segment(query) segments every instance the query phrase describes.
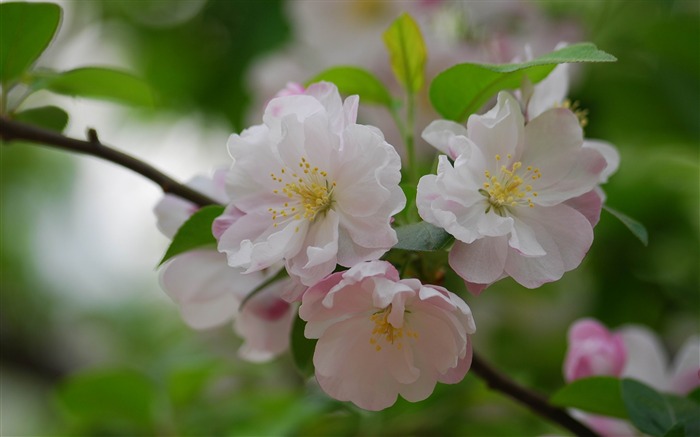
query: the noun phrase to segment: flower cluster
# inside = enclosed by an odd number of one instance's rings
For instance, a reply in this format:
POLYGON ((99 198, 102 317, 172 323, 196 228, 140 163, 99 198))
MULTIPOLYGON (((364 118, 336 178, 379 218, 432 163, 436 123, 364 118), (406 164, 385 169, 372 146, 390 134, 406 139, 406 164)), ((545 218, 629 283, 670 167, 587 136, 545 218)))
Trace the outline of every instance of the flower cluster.
MULTIPOLYGON (((401 186, 400 157, 377 128, 357 123, 358 96, 342 99, 335 85, 321 81, 305 88, 291 83, 267 104, 262 123, 230 137, 228 147, 234 163, 224 177, 215 175, 216 193, 206 188, 199 179, 192 182, 228 206, 211 226, 219 254, 212 247, 180 254, 163 268, 161 281, 166 291, 181 307, 184 320, 194 328, 207 328, 235 318, 236 331, 246 340, 240 354, 251 360, 269 359, 286 349, 296 301, 301 301, 298 314, 306 322, 305 337, 318 340, 313 359, 317 384, 331 396, 373 411, 388 408, 400 396, 412 402, 428 398, 437 383, 461 382, 470 367, 472 354, 471 336, 476 330, 470 309, 460 297, 438 285, 424 285, 416 278, 402 278, 391 262, 378 260, 399 241, 392 221, 407 203, 401 186), (288 276, 257 293, 240 308, 245 296, 284 267, 288 276)), ((598 187, 616 167, 616 152, 606 153, 584 141, 580 119, 570 108, 552 101, 550 107, 535 116, 527 102, 541 101, 533 90, 519 101, 509 93, 500 93, 495 107, 483 115, 471 115, 466 127, 447 120, 434 121, 422 136, 441 152, 437 175, 426 175, 418 182, 416 203, 421 217, 456 237, 449 254, 449 263, 474 293, 508 275, 529 288, 560 278, 565 272, 578 266, 591 244, 603 197, 598 187)), ((195 209, 167 198, 156 208, 162 228, 174 229, 195 209)), ((605 363, 581 361, 572 372, 610 371, 605 363)), ((624 354, 622 347, 609 354, 624 354)))

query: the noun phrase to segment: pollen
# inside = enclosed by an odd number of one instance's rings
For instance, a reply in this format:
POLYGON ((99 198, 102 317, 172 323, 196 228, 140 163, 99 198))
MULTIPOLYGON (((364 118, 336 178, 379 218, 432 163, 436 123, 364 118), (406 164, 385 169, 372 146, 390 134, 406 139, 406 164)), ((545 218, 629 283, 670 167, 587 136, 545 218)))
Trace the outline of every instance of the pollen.
MULTIPOLYGON (((538 168, 528 165, 522 172, 523 166, 521 161, 516 161, 509 165, 501 165, 497 174, 493 174, 489 171, 485 169, 484 174, 486 181, 482 184, 482 188, 478 190, 480 194, 486 198, 487 204, 485 212, 487 213, 492 209, 499 215, 504 216, 505 212, 508 207, 526 206, 533 209, 535 205, 531 199, 538 196, 532 185, 525 181, 535 181, 541 178, 542 174, 538 168)), ((497 154, 494 159, 498 162, 501 162, 501 156, 497 154)), ((506 154, 509 160, 512 158, 512 154, 506 154)))
POLYGON ((405 322, 402 327, 397 328, 391 324, 388 320, 389 315, 392 309, 391 303, 389 306, 372 314, 369 320, 375 324, 369 340, 369 344, 374 346, 376 351, 380 351, 382 348, 381 344, 394 346, 397 350, 402 350, 406 341, 411 339, 415 340, 419 337, 418 333, 410 329, 405 322))
MULTIPOLYGON (((272 214, 272 220, 275 221, 281 218, 299 220, 303 219, 313 222, 317 217, 330 209, 333 204, 333 193, 337 182, 328 180, 328 173, 313 165, 303 156, 298 165, 304 172, 300 174, 294 173, 285 168, 281 168, 278 176, 274 173, 269 174, 273 181, 280 184, 280 188, 272 190, 273 194, 281 194, 286 197, 282 207, 277 210, 270 208, 269 210, 272 214)), ((298 225, 294 232, 299 232, 298 225)))

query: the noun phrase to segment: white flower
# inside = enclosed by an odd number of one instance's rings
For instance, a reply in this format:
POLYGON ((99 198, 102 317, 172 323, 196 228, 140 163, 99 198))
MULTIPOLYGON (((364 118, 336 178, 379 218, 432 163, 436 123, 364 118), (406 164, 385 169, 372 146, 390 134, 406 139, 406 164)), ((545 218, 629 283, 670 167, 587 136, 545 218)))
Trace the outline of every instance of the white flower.
POLYGON ((471 364, 471 341, 468 336, 476 331, 470 308, 457 296, 441 287, 421 284, 417 279, 400 280, 396 269, 387 261, 373 261, 359 264, 349 270, 332 274, 308 290, 304 294, 299 313, 301 318, 307 321, 305 337, 319 339, 313 357, 316 377, 322 389, 337 400, 349 401, 366 410, 380 410, 391 406, 399 395, 412 402, 423 400, 431 394, 437 381, 445 383, 456 383, 462 380, 471 364))
POLYGON ((467 282, 470 291, 478 293, 490 284, 508 275, 529 289, 559 279, 564 273, 578 266, 592 243, 592 218, 566 203, 595 190, 607 165, 603 155, 593 148, 583 146, 582 130, 575 115, 566 108, 551 108, 526 124, 518 103, 509 93, 501 92, 495 108, 483 116, 471 115, 466 128, 450 121, 435 121, 423 133, 424 139, 455 160, 453 165, 446 156, 440 156, 438 174, 423 176, 418 185, 417 204, 421 217, 426 221, 443 228, 457 239, 449 255, 450 266, 467 282))
POLYGON ((253 272, 266 268, 285 259, 287 271, 307 285, 312 285, 333 271, 337 264, 349 267, 359 262, 378 258, 397 242, 396 234, 390 225, 391 217, 405 206, 405 197, 400 187, 400 158, 375 127, 356 124, 358 97, 354 96, 342 101, 335 86, 326 82, 310 85, 304 94, 274 98, 268 105, 263 118, 264 124, 251 127, 239 135, 232 135, 229 141, 229 150, 235 161, 227 180, 227 189, 235 209, 223 217, 231 226, 220 236, 218 249, 227 254, 229 265, 253 272))

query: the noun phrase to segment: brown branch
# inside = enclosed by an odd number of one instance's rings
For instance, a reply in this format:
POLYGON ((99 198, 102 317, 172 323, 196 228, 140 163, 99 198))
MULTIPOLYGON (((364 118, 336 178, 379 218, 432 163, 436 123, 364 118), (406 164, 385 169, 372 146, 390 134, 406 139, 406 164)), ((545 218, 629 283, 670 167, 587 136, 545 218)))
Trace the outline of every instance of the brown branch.
POLYGON ((173 194, 190 201, 200 206, 204 206, 219 203, 209 197, 178 182, 146 163, 101 143, 94 129, 88 129, 88 141, 67 137, 59 133, 10 119, 3 116, 0 119, 0 136, 4 141, 20 140, 51 147, 94 156, 114 163, 127 168, 151 180, 160 186, 164 193, 173 194))
POLYGON ((484 380, 491 389, 504 393, 542 417, 561 426, 578 436, 584 437, 599 437, 598 434, 577 420, 570 416, 566 410, 553 406, 543 397, 537 393, 521 386, 507 376, 497 371, 475 354, 472 360, 471 371, 484 380))

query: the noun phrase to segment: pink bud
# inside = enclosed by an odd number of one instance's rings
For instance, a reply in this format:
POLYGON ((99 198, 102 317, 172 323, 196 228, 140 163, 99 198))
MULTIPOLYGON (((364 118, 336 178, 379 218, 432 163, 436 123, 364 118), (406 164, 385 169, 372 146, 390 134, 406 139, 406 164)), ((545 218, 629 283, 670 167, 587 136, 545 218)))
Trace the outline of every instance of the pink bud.
POLYGON ((574 323, 571 327, 568 334, 568 349, 564 364, 564 375, 567 382, 587 377, 601 375, 620 376, 625 365, 627 355, 625 346, 621 335, 617 333, 611 333, 607 328, 597 321, 592 319, 583 319, 574 323))

